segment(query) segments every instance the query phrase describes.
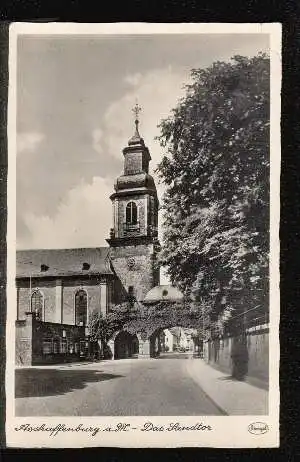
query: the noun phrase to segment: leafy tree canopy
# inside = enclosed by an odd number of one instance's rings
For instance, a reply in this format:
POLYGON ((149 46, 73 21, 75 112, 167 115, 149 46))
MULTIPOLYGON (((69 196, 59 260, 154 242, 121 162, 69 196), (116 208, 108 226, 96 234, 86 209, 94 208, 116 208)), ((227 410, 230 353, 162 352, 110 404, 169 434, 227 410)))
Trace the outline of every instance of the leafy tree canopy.
POLYGON ((89 331, 91 340, 97 341, 98 340, 102 340, 105 344, 112 337, 114 333, 122 329, 125 323, 130 321, 131 319, 135 319, 138 307, 136 303, 124 302, 124 303, 117 305, 104 317, 101 312, 96 311, 91 314, 89 321, 89 331))
POLYGON ((236 56, 229 62, 217 62, 206 69, 196 69, 191 72, 192 83, 186 86, 186 94, 169 117, 160 123, 161 134, 159 140, 166 153, 157 169, 162 182, 167 186, 163 200, 164 220, 164 245, 160 255, 160 263, 167 266, 170 279, 188 294, 193 289, 202 301, 210 306, 211 316, 216 317, 226 309, 245 310, 258 306, 264 310, 267 305, 269 236, 269 108, 270 104, 269 87, 269 57, 261 54, 252 58, 236 56))
POLYGON ((149 306, 144 306, 136 312, 135 316, 134 316, 124 324, 124 329, 131 333, 144 332, 149 336, 155 332, 168 328, 178 326, 185 328, 191 328, 189 327, 199 328, 199 336, 202 331, 204 325, 203 318, 203 311, 197 309, 189 300, 185 300, 182 302, 172 302, 162 301, 149 306))

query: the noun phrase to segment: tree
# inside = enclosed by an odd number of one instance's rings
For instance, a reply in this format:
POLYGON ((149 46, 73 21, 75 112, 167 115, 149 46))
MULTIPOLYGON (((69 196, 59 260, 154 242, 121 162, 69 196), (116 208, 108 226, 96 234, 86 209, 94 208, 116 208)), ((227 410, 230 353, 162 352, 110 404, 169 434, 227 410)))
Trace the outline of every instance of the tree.
POLYGON ((193 290, 198 296, 199 303, 209 307, 211 319, 216 320, 225 310, 233 312, 236 319, 238 313, 255 309, 259 308, 263 314, 268 306, 269 199, 269 58, 261 54, 252 58, 236 56, 229 62, 217 62, 208 68, 191 70, 192 83, 186 86, 186 95, 180 101, 169 117, 161 122, 160 144, 167 151, 156 171, 167 188, 163 199, 164 221, 164 245, 160 255, 160 263, 167 266, 170 279, 188 294, 193 290))
POLYGON ((132 320, 136 320, 137 307, 135 301, 129 298, 127 302, 117 305, 104 317, 102 313, 98 311, 94 311, 91 315, 89 319, 89 330, 90 340, 93 342, 98 342, 100 339, 103 354, 103 349, 106 349, 108 341, 110 340, 113 334, 123 329, 126 324, 132 320))
POLYGON ((107 343, 109 339, 114 333, 114 328, 112 324, 109 319, 105 317, 100 313, 96 311, 91 314, 89 321, 89 333, 91 341, 96 341, 100 340, 104 343, 107 343))
POLYGON ((113 334, 113 325, 109 322, 107 318, 103 317, 102 313, 98 312, 99 311, 94 311, 91 315, 89 319, 89 331, 90 341, 97 345, 100 340, 100 353, 101 357, 105 357, 105 350, 107 343, 109 339, 113 334))

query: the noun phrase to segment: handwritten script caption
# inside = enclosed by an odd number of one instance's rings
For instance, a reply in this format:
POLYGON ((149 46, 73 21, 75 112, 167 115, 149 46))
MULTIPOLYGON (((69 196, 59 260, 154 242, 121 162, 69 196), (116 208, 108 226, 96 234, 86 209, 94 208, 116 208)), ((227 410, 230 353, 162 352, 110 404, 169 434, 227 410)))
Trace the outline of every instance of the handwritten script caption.
POLYGON ((60 423, 50 426, 44 423, 36 426, 29 423, 23 424, 15 428, 15 431, 28 432, 44 432, 49 434, 49 437, 54 437, 61 433, 67 432, 72 433, 84 433, 94 437, 100 432, 127 432, 131 431, 154 432, 174 432, 197 431, 212 431, 212 426, 200 422, 196 422, 195 424, 187 426, 183 425, 178 422, 171 422, 166 425, 155 425, 153 422, 147 421, 140 427, 124 422, 117 423, 116 425, 96 426, 85 426, 82 424, 75 426, 69 426, 60 423))

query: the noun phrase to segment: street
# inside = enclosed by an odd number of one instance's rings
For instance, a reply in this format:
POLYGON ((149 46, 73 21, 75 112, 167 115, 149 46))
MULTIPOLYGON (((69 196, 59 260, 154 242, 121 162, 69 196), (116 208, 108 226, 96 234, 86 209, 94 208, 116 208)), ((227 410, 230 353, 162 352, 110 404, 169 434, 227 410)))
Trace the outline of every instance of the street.
POLYGON ((16 416, 116 416, 147 415, 151 416, 166 415, 222 415, 222 411, 218 407, 201 388, 201 384, 193 376, 188 366, 191 360, 188 354, 166 354, 158 359, 130 359, 93 363, 71 364, 23 369, 16 369, 16 416))

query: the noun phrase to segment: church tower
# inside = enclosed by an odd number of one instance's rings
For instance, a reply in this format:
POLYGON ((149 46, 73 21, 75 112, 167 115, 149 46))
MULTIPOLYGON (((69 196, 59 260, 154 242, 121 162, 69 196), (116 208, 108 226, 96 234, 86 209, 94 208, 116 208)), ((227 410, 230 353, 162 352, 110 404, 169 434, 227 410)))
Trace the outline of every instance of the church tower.
POLYGON ((158 208, 159 204, 154 179, 149 173, 149 163, 151 159, 149 151, 139 133, 139 120, 138 116, 140 108, 137 104, 133 110, 135 117, 135 133, 123 150, 124 160, 124 170, 122 175, 117 178, 114 187, 115 191, 110 197, 113 208, 113 227, 110 232, 110 239, 107 240, 110 246, 110 257, 115 272, 121 284, 119 292, 123 294, 122 299, 127 296, 134 296, 138 301, 142 301, 149 290, 159 283, 159 270, 155 268, 156 256, 159 249, 158 234, 158 208))

